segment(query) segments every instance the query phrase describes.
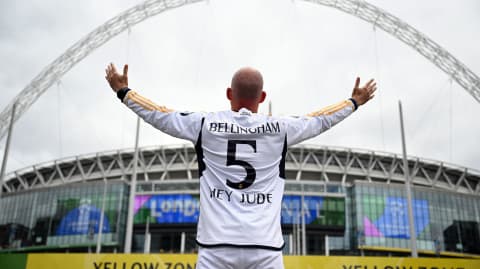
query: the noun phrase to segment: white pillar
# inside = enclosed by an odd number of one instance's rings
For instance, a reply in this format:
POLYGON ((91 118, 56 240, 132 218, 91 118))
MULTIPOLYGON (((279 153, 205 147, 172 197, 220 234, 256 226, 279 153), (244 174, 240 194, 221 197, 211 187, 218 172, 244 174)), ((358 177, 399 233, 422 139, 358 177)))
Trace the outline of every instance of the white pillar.
MULTIPOLYGON (((305 203, 304 199, 304 195, 302 193, 301 199, 301 227, 302 235, 301 242, 302 240, 301 249, 301 255, 306 255, 306 233, 305 214, 305 206, 304 208, 305 203)), ((303 183, 302 185, 302 191, 303 193, 303 183)))
POLYGON ((101 252, 101 246, 103 230, 104 221, 105 209, 105 204, 107 188, 107 181, 108 180, 104 179, 104 188, 102 202, 101 213, 99 226, 98 230, 97 239, 96 252, 97 254, 101 252))
POLYGON ((400 127, 401 126, 402 147, 403 153, 403 162, 404 170, 405 182, 407 197, 408 212, 409 224, 410 240, 411 254, 414 258, 418 257, 417 247, 416 242, 416 237, 414 225, 414 220, 412 202, 411 186, 409 170, 407 157, 406 146, 406 142, 404 130, 403 113, 401 101, 399 101, 400 127))
POLYGON ((300 218, 300 212, 297 211, 297 216, 296 233, 296 255, 301 255, 301 235, 300 218))
POLYGON ((183 254, 185 253, 185 249, 186 233, 184 232, 182 232, 181 235, 180 253, 183 254))
POLYGON ((289 255, 293 255, 294 253, 294 245, 293 234, 289 234, 288 236, 289 248, 289 255))
POLYGON ((325 256, 329 256, 329 236, 327 235, 326 234, 324 239, 325 243, 325 256))
POLYGON ((149 254, 151 250, 151 235, 149 231, 150 217, 151 216, 147 216, 145 232, 144 250, 145 255, 146 254, 149 254))
POLYGON ((145 236, 144 248, 144 252, 145 254, 149 254, 151 250, 151 234, 149 233, 148 232, 145 236))
POLYGON ((138 159, 138 147, 139 137, 140 121, 140 117, 137 117, 136 133, 135 144, 135 151, 133 161, 133 166, 131 179, 130 186, 129 205, 127 219, 127 224, 124 253, 131 253, 132 238, 133 232, 134 206, 134 202, 136 190, 137 169, 138 159))

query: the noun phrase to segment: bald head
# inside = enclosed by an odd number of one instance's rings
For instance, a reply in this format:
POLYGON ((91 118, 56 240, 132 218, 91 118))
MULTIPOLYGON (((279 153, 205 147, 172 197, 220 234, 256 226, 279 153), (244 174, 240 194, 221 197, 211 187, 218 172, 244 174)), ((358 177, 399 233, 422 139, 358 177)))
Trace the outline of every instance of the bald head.
POLYGON ((236 72, 232 78, 231 85, 233 92, 234 97, 240 99, 254 99, 259 98, 262 93, 263 85, 263 78, 260 72, 253 68, 249 67, 245 67, 240 69, 236 72))

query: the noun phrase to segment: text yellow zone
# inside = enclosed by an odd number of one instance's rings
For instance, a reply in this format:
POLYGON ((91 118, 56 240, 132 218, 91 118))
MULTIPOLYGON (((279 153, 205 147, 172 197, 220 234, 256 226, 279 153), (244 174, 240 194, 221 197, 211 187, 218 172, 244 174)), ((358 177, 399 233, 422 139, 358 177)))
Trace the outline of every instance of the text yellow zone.
MULTIPOLYGON (((27 260, 27 269, 62 269, 66 268, 73 269, 194 269, 197 257, 195 254, 29 254, 27 260)), ((480 269, 480 260, 476 259, 455 259, 433 258, 410 258, 388 257, 374 257, 320 256, 284 256, 285 269, 311 269, 315 268, 342 269, 429 269, 437 268, 454 269, 480 269)))

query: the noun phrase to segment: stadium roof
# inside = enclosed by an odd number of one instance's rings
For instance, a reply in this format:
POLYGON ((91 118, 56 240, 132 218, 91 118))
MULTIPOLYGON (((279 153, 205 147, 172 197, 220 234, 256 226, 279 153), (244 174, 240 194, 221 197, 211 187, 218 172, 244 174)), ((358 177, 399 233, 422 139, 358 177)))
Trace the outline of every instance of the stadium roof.
MULTIPOLYGON (((318 181, 327 184, 340 184, 344 186, 352 185, 355 180, 384 183, 400 183, 404 182, 402 155, 377 151, 315 145, 301 145, 289 148, 286 158, 286 174, 287 180, 301 180, 318 181)), ((81 182, 107 180, 124 180, 128 182, 132 173, 134 149, 120 149, 116 150, 63 158, 48 162, 37 164, 9 173, 4 184, 4 192, 11 193, 81 182)), ((197 157, 192 145, 170 145, 166 146, 144 147, 139 149, 139 165, 137 169, 138 181, 143 182, 159 182, 167 180, 196 180, 198 175, 197 157)), ((448 163, 409 156, 408 160, 409 170, 412 176, 413 184, 417 185, 469 194, 480 195, 480 171, 475 170, 448 163)))

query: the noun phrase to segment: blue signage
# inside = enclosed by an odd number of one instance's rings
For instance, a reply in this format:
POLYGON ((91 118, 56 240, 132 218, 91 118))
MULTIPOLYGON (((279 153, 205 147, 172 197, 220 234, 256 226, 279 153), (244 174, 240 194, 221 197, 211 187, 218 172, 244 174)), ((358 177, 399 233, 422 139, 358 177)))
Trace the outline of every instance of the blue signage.
MULTIPOLYGON (((375 220, 370 220, 366 215, 364 218, 364 231, 366 236, 377 237, 384 237, 409 239, 410 237, 407 200, 405 198, 397 197, 386 197, 382 215, 381 215, 375 220)), ((415 232, 417 236, 426 228, 429 223, 429 215, 428 200, 414 200, 412 201, 413 207, 413 211, 415 226, 415 232)))
MULTIPOLYGON (((282 203, 281 220, 282 224, 295 224, 302 223, 302 196, 284 196, 282 203)), ((303 213, 305 221, 305 224, 310 224, 316 220, 324 217, 322 214, 323 210, 323 206, 324 198, 319 196, 304 196, 303 203, 303 213)))
POLYGON ((168 194, 164 195, 153 195, 146 201, 142 207, 150 208, 150 216, 156 220, 156 223, 195 223, 198 221, 199 213, 199 202, 198 197, 194 197, 189 194, 168 194))
MULTIPOLYGON (((184 194, 158 194, 154 195, 136 195, 134 207, 135 215, 135 223, 145 223, 148 221, 163 224, 197 223, 200 212, 200 204, 198 195, 184 194)), ((326 219, 331 220, 329 225, 338 226, 344 226, 344 203, 333 216, 330 211, 326 209, 325 201, 339 199, 344 201, 344 198, 334 198, 315 196, 304 196, 303 201, 303 211, 302 208, 302 197, 299 195, 287 195, 283 197, 281 212, 281 220, 282 224, 295 224, 302 223, 302 212, 304 216, 305 224, 320 225, 328 225, 326 219)))
MULTIPOLYGON (((56 231, 56 235, 72 235, 93 234, 98 233, 99 229, 101 214, 101 210, 92 205, 88 204, 81 204, 79 207, 75 208, 67 213, 61 221, 59 226, 56 231)), ((104 215, 102 233, 110 233, 110 228, 109 221, 105 214, 104 215)))

